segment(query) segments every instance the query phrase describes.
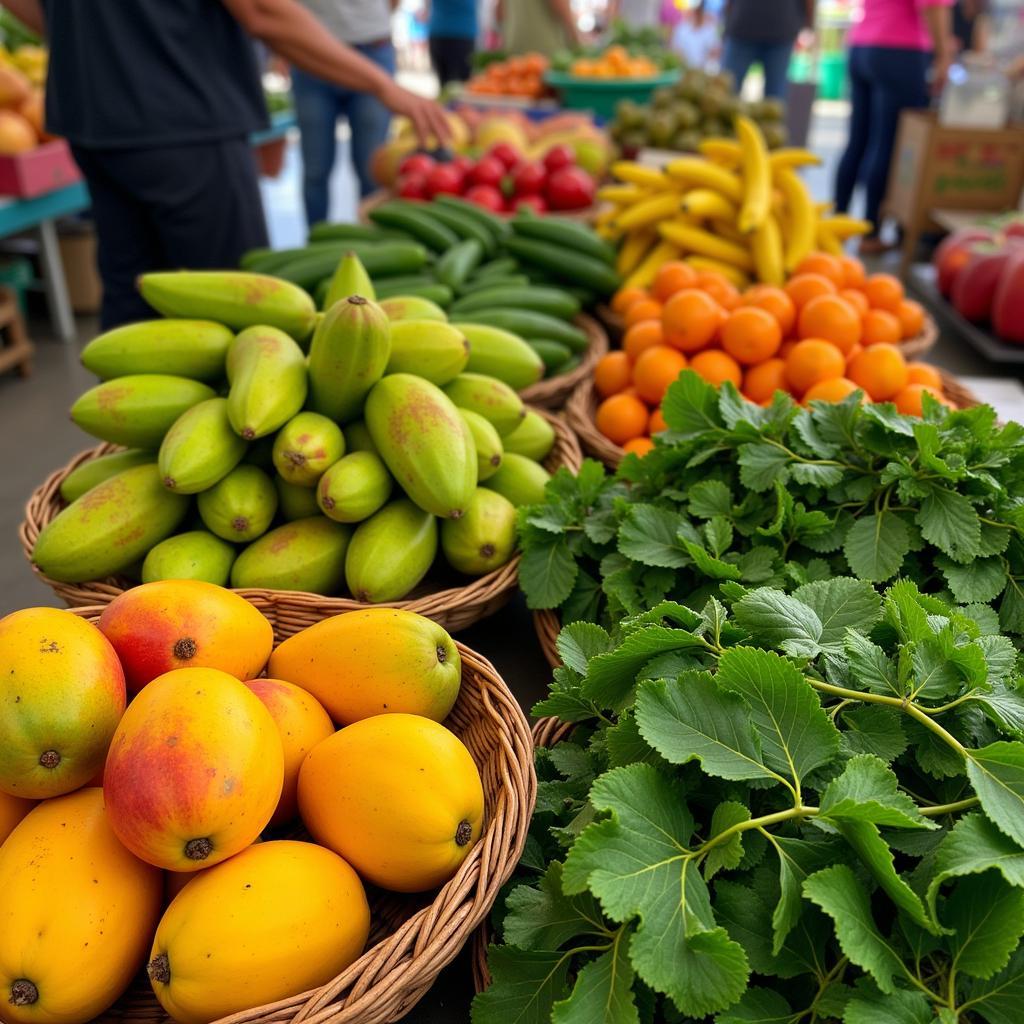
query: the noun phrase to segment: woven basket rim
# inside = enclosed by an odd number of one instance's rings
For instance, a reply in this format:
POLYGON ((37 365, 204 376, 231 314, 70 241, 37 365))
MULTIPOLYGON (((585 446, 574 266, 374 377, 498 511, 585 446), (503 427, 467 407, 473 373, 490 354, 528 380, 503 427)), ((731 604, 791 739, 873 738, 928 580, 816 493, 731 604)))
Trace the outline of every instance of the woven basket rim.
POLYGON ((559 667, 562 663, 556 644, 561 628, 561 618, 557 609, 539 609, 534 611, 532 616, 534 628, 541 648, 546 660, 552 669, 559 667))
MULTIPOLYGON (((462 689, 448 726, 474 750, 480 729, 486 731, 489 756, 480 769, 489 811, 481 837, 451 880, 439 889, 430 903, 416 910, 390 934, 370 946, 352 965, 325 985, 264 1006, 251 1008, 221 1019, 216 1024, 387 1024, 405 1015, 486 918, 500 890, 515 869, 524 846, 536 796, 533 743, 527 719, 499 672, 489 660, 456 640, 463 667, 462 689)), ((154 1024, 170 1021, 151 991, 146 1013, 135 1005, 136 992, 134 986, 117 1001, 133 1000, 131 1020, 154 1024)), ((70 609, 73 614, 94 622, 104 610, 104 604, 70 609)))
POLYGON ((520 392, 522 399, 528 403, 548 408, 558 409, 563 406, 567 398, 577 390, 579 386, 592 377, 598 362, 609 350, 608 336, 603 326, 592 316, 581 312, 574 317, 574 323, 588 335, 588 342, 582 360, 576 368, 566 373, 539 381, 520 392))
MULTIPOLYGON (((236 591, 265 612, 271 608, 292 614, 301 625, 308 625, 326 616, 367 607, 394 607, 416 612, 438 621, 454 630, 463 629, 497 610, 511 597, 517 586, 519 557, 518 553, 509 563, 462 586, 446 588, 401 601, 370 605, 345 597, 332 597, 297 591, 282 591, 258 588, 241 588, 236 591)), ((59 494, 60 485, 72 470, 93 458, 118 450, 117 446, 105 443, 79 453, 61 468, 52 473, 34 490, 27 503, 18 534, 25 555, 31 565, 31 553, 40 532, 63 507, 59 494)), ((118 578, 75 584, 67 584, 52 580, 32 565, 33 572, 70 606, 107 604, 135 583, 118 578)), ((575 473, 582 463, 582 455, 575 434, 560 416, 542 408, 530 406, 555 429, 555 445, 543 464, 551 472, 563 465, 575 473)))

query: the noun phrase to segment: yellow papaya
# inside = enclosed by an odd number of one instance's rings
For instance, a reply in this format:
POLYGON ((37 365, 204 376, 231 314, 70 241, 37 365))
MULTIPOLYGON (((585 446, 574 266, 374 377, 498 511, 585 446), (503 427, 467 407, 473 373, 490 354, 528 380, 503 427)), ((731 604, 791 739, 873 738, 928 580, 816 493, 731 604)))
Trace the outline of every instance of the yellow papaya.
POLYGON ((35 805, 34 801, 13 797, 0 790, 0 846, 17 825, 35 805))

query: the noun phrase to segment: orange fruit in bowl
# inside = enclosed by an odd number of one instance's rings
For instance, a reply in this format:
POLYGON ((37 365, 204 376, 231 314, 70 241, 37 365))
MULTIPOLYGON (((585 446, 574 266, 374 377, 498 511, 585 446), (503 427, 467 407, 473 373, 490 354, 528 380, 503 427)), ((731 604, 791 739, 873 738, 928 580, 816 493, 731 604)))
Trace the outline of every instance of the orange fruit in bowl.
POLYGON ((656 319, 639 321, 627 329, 623 337, 623 348, 629 360, 635 362, 643 351, 653 346, 662 344, 664 339, 661 321, 656 319))
POLYGON ((836 294, 838 290, 834 282, 829 278, 817 273, 803 273, 791 277, 784 287, 784 291, 789 296, 797 310, 801 309, 807 302, 816 297, 828 294, 836 294))
POLYGON ((649 403, 657 405, 661 402, 668 387, 686 366, 686 357, 676 349, 665 345, 658 345, 645 350, 638 358, 633 369, 633 382, 640 397, 649 403))
POLYGON ((677 260, 665 262, 658 270, 651 286, 652 297, 663 304, 676 293, 686 288, 692 288, 697 282, 697 272, 685 262, 677 260))
POLYGON ((883 309, 895 313, 904 298, 904 286, 894 275, 883 273, 878 273, 870 276, 865 281, 863 289, 871 307, 877 309, 883 309))
POLYGON ((727 310, 731 310, 740 304, 740 292, 723 274, 713 270, 697 271, 697 278, 695 286, 709 295, 721 306, 727 310))
POLYGON ((749 368, 744 375, 742 385, 742 392, 749 400, 760 403, 771 399, 776 390, 787 391, 786 359, 776 357, 749 368))
POLYGON ((654 448, 654 442, 648 437, 642 436, 630 439, 626 442, 622 446, 627 453, 632 453, 642 457, 654 448))
POLYGON ((814 297, 804 304, 799 313, 797 325, 797 333, 800 339, 818 338, 830 341, 843 353, 847 352, 861 340, 862 327, 860 317, 855 308, 836 294, 826 294, 814 297))
POLYGON ((668 429, 668 427, 663 415, 661 407, 660 406, 651 413, 648 424, 648 433, 652 435, 668 429))
POLYGON ((594 369, 594 380, 596 390, 603 398, 624 390, 630 384, 632 377, 632 370, 629 356, 623 351, 614 351, 607 354, 600 359, 594 369))
POLYGON ((608 397, 598 406, 595 416, 595 423, 599 431, 610 440, 621 445, 633 438, 642 436, 645 432, 649 415, 647 408, 639 398, 625 393, 621 393, 608 397))
POLYGON ((902 332, 901 337, 905 339, 914 337, 923 331, 925 324, 925 312, 921 304, 913 300, 903 299, 898 305, 895 313, 900 323, 902 332))
POLYGON ((839 291, 838 295, 846 301, 857 310, 858 314, 862 317, 870 311, 870 306, 866 297, 862 291, 856 288, 846 288, 839 291))
POLYGON ((831 342, 823 339, 805 339, 798 342, 786 358, 786 381, 794 393, 802 395, 810 388, 821 381, 844 376, 846 364, 843 354, 837 346, 831 342))
POLYGON ((747 290, 741 295, 740 306, 752 306, 763 309, 774 317, 778 322, 784 337, 789 335, 793 328, 796 318, 796 310, 792 299, 783 289, 768 285, 755 285, 747 290))
POLYGON ((838 257, 843 273, 843 288, 852 289, 860 289, 867 278, 863 263, 857 258, 845 254, 838 257))
POLYGON ((865 347, 881 343, 896 344, 901 340, 902 334, 901 324, 896 315, 885 310, 879 309, 870 309, 864 317, 862 341, 865 347))
POLYGON ((834 402, 842 401, 855 391, 859 390, 857 385, 849 379, 843 377, 839 377, 820 381, 809 388, 803 396, 803 404, 807 404, 813 401, 834 402))
POLYGON ((711 343, 718 333, 721 322, 722 307, 706 292, 695 288, 682 290, 671 297, 662 309, 661 320, 665 343, 687 353, 698 351, 711 343))
POLYGON ((880 343, 864 349, 850 364, 846 375, 865 391, 873 401, 877 402, 890 400, 908 384, 908 372, 905 358, 895 345, 880 343))
POLYGON ((942 379, 938 370, 930 364, 912 361, 907 363, 908 379, 908 384, 923 384, 931 387, 941 394, 942 390, 942 379))
POLYGON ((718 350, 708 350, 697 353, 690 361, 690 368, 707 381, 717 387, 727 380, 732 382, 738 389, 742 380, 742 373, 739 364, 730 356, 726 353, 718 350))
POLYGON ((899 413, 919 417, 923 415, 923 395, 927 392, 940 401, 942 397, 941 392, 928 385, 919 383, 909 383, 892 398, 899 413))
POLYGON ((818 274, 825 277, 831 281, 836 289, 846 287, 846 273, 840 258, 824 252, 811 252, 801 260, 794 270, 794 275, 809 273, 818 274))
POLYGON ((730 313, 720 329, 720 337, 722 348, 742 365, 755 365, 773 357, 782 343, 782 330, 777 320, 767 311, 755 306, 741 306, 730 313))
POLYGON ((611 309, 620 315, 625 314, 626 310, 635 302, 649 297, 646 290, 635 286, 621 288, 617 291, 611 300, 611 309))
POLYGON ((646 298, 632 303, 624 314, 625 327, 629 327, 644 320, 657 319, 661 316, 662 306, 657 300, 646 298))

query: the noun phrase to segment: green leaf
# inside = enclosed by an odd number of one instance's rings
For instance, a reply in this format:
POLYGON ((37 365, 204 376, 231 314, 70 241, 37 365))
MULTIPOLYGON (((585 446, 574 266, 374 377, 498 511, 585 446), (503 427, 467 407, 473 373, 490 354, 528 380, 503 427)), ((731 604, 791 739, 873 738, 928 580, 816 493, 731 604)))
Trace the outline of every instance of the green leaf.
POLYGON ((634 972, 626 952, 629 929, 623 926, 617 933, 610 949, 580 970, 570 997, 554 1004, 550 1024, 639 1024, 639 1016, 632 989, 634 972))
POLYGON ((772 652, 737 646, 726 651, 720 659, 716 680, 719 686, 736 692, 745 698, 750 708, 750 719, 760 737, 765 764, 776 771, 792 777, 796 783, 815 768, 827 763, 838 754, 839 734, 822 708, 817 695, 793 663, 772 652))
POLYGON ((842 481, 845 475, 842 467, 802 462, 794 462, 790 467, 790 472, 794 480, 801 484, 822 487, 830 487, 842 481))
POLYGON ((900 790, 896 774, 881 759, 869 754, 851 757, 842 773, 827 786, 821 797, 819 818, 834 821, 844 820, 870 822, 876 825, 900 828, 936 828, 935 824, 922 816, 913 800, 900 790))
POLYGON ((687 552, 697 569, 705 575, 718 580, 739 580, 741 573, 738 567, 714 557, 701 546, 686 539, 684 543, 687 552))
POLYGON ((1024 933, 1024 890, 1012 887, 996 872, 990 871, 983 874, 969 876, 961 880, 945 903, 943 919, 953 930, 948 940, 953 958, 952 967, 958 972, 981 978, 990 978, 1005 966, 1024 933))
MULTIPOLYGON (((979 693, 971 699, 981 706, 988 717, 1002 730, 1020 739, 1024 739, 1024 693, 1017 689, 1011 689, 1001 684, 996 684, 990 693, 979 693)), ((984 637, 980 640, 990 639, 1004 640, 1004 637, 984 637)))
POLYGON ((692 370, 684 370, 677 379, 669 386, 662 404, 663 415, 670 430, 684 437, 700 435, 721 429, 722 424, 718 412, 718 391, 692 370))
POLYGON ((641 764, 612 770, 599 778, 591 790, 591 802, 597 810, 609 812, 610 818, 591 824, 575 842, 566 860, 562 889, 570 893, 590 889, 598 898, 607 916, 622 922, 641 919, 630 943, 630 958, 640 977, 655 989, 667 993, 684 1013, 703 1017, 737 1001, 746 986, 748 971, 745 953, 714 920, 708 891, 688 848, 694 823, 671 780, 651 766, 641 764))
POLYGON ((724 779, 738 780, 759 778, 777 780, 778 776, 765 765, 758 740, 750 720, 749 707, 740 695, 719 689, 708 673, 683 673, 676 681, 661 680, 642 684, 637 693, 636 718, 643 738, 670 763, 683 764, 697 758, 706 773, 724 779))
POLYGON ((883 993, 872 986, 862 985, 857 988, 857 993, 846 1005, 843 1018, 844 1024, 929 1024, 935 1020, 928 998, 921 992, 901 989, 883 993))
POLYGON ((761 492, 771 489, 777 480, 784 481, 789 477, 787 468, 792 458, 782 447, 765 442, 742 444, 737 450, 737 461, 740 467, 740 481, 752 491, 761 492))
POLYGON ((915 519, 921 530, 922 536, 956 561, 965 562, 977 556, 980 550, 981 526, 977 511, 965 495, 936 486, 923 501, 915 519))
POLYGON ((707 519, 717 516, 731 517, 733 504, 731 491, 726 484, 718 480, 704 480, 691 487, 688 492, 690 514, 698 518, 707 519))
POLYGON ((901 721, 901 713, 891 708, 874 705, 864 705, 845 709, 840 713, 844 728, 840 731, 843 747, 852 754, 872 754, 889 764, 907 749, 908 742, 901 721))
POLYGON ((873 513, 857 519, 846 535, 843 550, 850 568, 857 577, 874 582, 882 582, 889 579, 899 571, 910 548, 910 535, 905 522, 896 512, 873 513))
POLYGON ((1005 589, 1007 578, 1003 561, 1000 557, 978 558, 963 564, 954 561, 947 556, 940 555, 935 558, 935 565, 941 570, 954 597, 959 603, 984 602, 992 601, 1005 589))
MULTIPOLYGON (((973 643, 982 650, 986 664, 986 681, 991 685, 997 684, 1012 673, 1017 663, 1018 652, 1011 638, 999 635, 981 635, 973 643)), ((1018 687, 1015 692, 1020 692, 1018 687)))
POLYGON ((944 643, 937 637, 929 637, 913 643, 909 648, 911 671, 911 697, 935 700, 954 695, 961 689, 963 680, 957 665, 953 660, 954 652, 950 649, 953 645, 944 643))
POLYGON ((519 569, 520 584, 527 598, 528 607, 535 609, 558 607, 571 593, 577 572, 577 565, 565 539, 559 537, 547 539, 542 543, 535 539, 528 544, 524 544, 519 569))
POLYGON ((1007 835, 1019 844, 1024 845, 1024 743, 999 741, 967 752, 967 773, 986 815, 1007 835))
POLYGON ((897 991, 894 979, 905 975, 901 957, 880 932, 872 916, 869 896, 851 869, 843 863, 816 872, 803 882, 804 894, 833 919, 837 939, 844 953, 851 961, 870 973, 881 990, 889 995, 897 991))
POLYGON ((645 565, 672 568, 678 568, 688 564, 690 560, 678 538, 680 528, 687 522, 681 514, 668 509, 647 505, 633 505, 628 510, 619 529, 618 544, 620 552, 627 558, 645 565))
POLYGON ((762 587, 751 591, 733 606, 733 614, 737 625, 746 630, 754 640, 766 646, 778 647, 795 657, 813 658, 819 651, 823 625, 814 610, 795 596, 790 596, 774 588, 762 587))
POLYGON ((1024 1004, 1024 948, 1020 948, 1014 954, 1005 968, 994 977, 986 981, 974 981, 964 993, 968 1000, 961 1006, 968 1007, 989 1024, 1021 1024, 1021 1008, 1024 1004))
POLYGON ((576 622, 563 627, 556 641, 556 648, 564 664, 582 675, 586 675, 588 663, 590 659, 611 649, 611 640, 607 632, 596 624, 585 622, 576 622))
POLYGON ((506 943, 525 950, 556 950, 570 939, 582 934, 601 934, 605 929, 601 912, 596 900, 587 892, 568 897, 562 894, 561 882, 563 865, 553 860, 537 886, 520 885, 511 891, 506 900, 507 914, 503 923, 503 932, 506 943))
POLYGON ((471 1018, 473 1024, 549 1024, 553 1004, 566 994, 566 980, 571 959, 568 954, 545 951, 525 951, 506 946, 491 946, 488 951, 488 962, 492 977, 491 985, 473 999, 471 1018))
POLYGON ((865 580, 858 580, 847 577, 839 577, 806 584, 794 591, 793 597, 809 607, 816 613, 822 627, 820 641, 821 645, 837 645, 843 642, 848 628, 865 634, 881 617, 881 599, 871 584, 865 580))
POLYGON ((780 896, 772 916, 773 937, 772 950, 777 956, 800 918, 803 908, 803 885, 809 875, 835 860, 835 848, 823 842, 816 842, 775 835, 771 841, 779 857, 779 872, 780 896))
MULTIPOLYGON (((736 832, 726 840, 710 848, 704 860, 704 878, 709 881, 722 869, 734 869, 739 865, 744 856, 742 832, 736 832)), ((733 826, 750 820, 750 810, 743 804, 733 801, 727 801, 718 805, 713 812, 708 839, 712 839, 733 826)))
POLYGON ((750 988, 744 994, 741 1001, 715 1018, 715 1024, 790 1024, 794 1015, 788 1003, 779 993, 768 989, 758 988, 750 988))
POLYGON ((845 647, 850 672, 859 686, 872 692, 903 697, 903 688, 899 682, 895 665, 880 647, 861 634, 851 630, 846 634, 845 647))
POLYGON ((715 516, 706 523, 704 529, 704 534, 709 548, 716 558, 720 558, 732 545, 734 534, 731 522, 725 516, 715 516))

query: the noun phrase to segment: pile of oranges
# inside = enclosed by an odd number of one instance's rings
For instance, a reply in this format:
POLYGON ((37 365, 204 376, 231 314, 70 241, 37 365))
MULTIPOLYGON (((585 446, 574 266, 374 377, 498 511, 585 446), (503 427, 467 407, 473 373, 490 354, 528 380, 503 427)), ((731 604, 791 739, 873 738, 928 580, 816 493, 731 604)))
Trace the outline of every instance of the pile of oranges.
POLYGON ((595 417, 597 429, 611 441, 640 456, 652 447, 651 436, 666 427, 659 407, 666 389, 687 366, 715 386, 730 380, 750 401, 767 406, 778 389, 802 401, 840 401, 859 388, 872 402, 893 401, 900 412, 920 416, 924 391, 945 402, 939 372, 927 364, 907 362, 898 343, 920 333, 926 320, 922 306, 905 298, 902 282, 888 274, 867 275, 862 264, 852 257, 816 252, 806 256, 783 288, 756 284, 741 292, 717 271, 699 271, 679 260, 663 263, 649 289, 624 287, 612 298, 612 308, 624 319, 623 349, 604 356, 595 368, 595 387, 601 399, 595 417))
POLYGON ((550 63, 544 55, 537 53, 528 53, 523 55, 489 63, 482 72, 472 77, 465 87, 468 92, 480 95, 498 95, 537 98, 544 96, 547 90, 542 78, 550 63))
POLYGON ((660 73, 660 67, 645 56, 632 57, 622 45, 609 46, 598 58, 579 58, 570 65, 572 74, 579 77, 615 79, 620 78, 636 78, 651 77, 660 73))

